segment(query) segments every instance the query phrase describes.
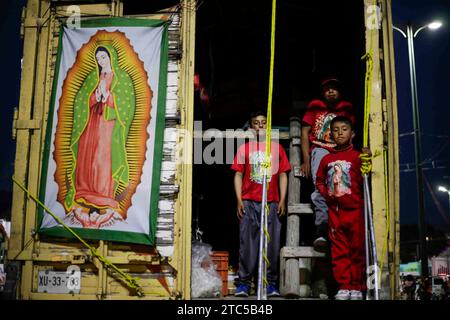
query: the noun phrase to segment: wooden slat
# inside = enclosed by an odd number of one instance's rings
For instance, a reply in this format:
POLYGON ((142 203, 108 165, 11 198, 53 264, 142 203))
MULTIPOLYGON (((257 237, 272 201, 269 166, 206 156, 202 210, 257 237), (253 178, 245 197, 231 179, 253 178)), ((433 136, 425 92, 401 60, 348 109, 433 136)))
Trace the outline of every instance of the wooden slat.
POLYGON ((307 203, 301 203, 299 204, 289 204, 288 207, 288 214, 314 214, 311 204, 307 203))
MULTIPOLYGON (((86 5, 77 5, 80 9, 80 13, 82 17, 86 15, 87 16, 95 15, 96 16, 101 15, 110 16, 111 14, 111 4, 88 4, 86 5)), ((74 14, 70 11, 67 11, 69 7, 70 6, 66 6, 62 5, 56 7, 57 12, 56 12, 58 16, 68 17, 74 14)))
POLYGON ((307 246, 300 246, 298 247, 283 247, 280 252, 280 258, 324 258, 327 254, 315 251, 313 247, 307 246))
MULTIPOLYGON (((254 139, 255 135, 250 131, 236 130, 224 130, 226 131, 215 130, 201 131, 203 132, 195 131, 194 134, 194 138, 201 138, 205 141, 211 141, 211 139, 223 138, 228 139, 254 139)), ((273 139, 286 140, 290 139, 288 132, 281 132, 277 133, 273 132, 272 137, 273 139)))

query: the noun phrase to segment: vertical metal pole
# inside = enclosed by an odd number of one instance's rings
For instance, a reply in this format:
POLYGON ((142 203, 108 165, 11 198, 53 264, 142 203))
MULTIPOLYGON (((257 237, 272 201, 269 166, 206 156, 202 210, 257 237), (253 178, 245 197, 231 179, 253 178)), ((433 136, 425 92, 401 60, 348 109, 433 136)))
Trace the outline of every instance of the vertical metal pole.
MULTIPOLYGON (((365 234, 365 244, 366 264, 366 272, 368 276, 369 274, 370 259, 369 244, 369 237, 368 216, 368 203, 366 194, 365 189, 365 184, 364 187, 364 195, 365 199, 364 204, 364 214, 365 234)), ((369 300, 369 281, 367 281, 367 285, 368 289, 367 291, 366 300, 369 300)))
POLYGON ((257 294, 257 300, 267 300, 267 292, 266 287, 263 280, 266 275, 266 263, 263 255, 267 250, 267 238, 265 235, 265 231, 267 228, 266 210, 267 194, 266 195, 267 187, 266 181, 267 175, 267 168, 264 168, 263 179, 263 190, 261 206, 260 229, 259 257, 258 277, 257 294))
POLYGON ((446 192, 448 193, 449 205, 449 211, 450 209, 450 191, 446 192))
POLYGON ((410 76, 412 103, 414 134, 415 152, 416 185, 417 189, 418 209, 418 214, 419 218, 418 222, 419 242, 421 265, 421 276, 424 278, 428 277, 428 261, 425 237, 426 233, 426 229, 424 207, 423 184, 421 152, 421 136, 417 89, 416 75, 414 51, 414 36, 412 27, 409 23, 407 27, 408 53, 409 57, 410 76))
POLYGON ((372 208, 371 207, 371 199, 367 173, 364 177, 364 190, 367 208, 368 225, 369 229, 370 241, 372 245, 371 249, 372 253, 371 252, 373 262, 374 270, 375 283, 374 284, 374 296, 375 300, 379 300, 379 278, 378 271, 377 254, 375 238, 374 229, 372 208))

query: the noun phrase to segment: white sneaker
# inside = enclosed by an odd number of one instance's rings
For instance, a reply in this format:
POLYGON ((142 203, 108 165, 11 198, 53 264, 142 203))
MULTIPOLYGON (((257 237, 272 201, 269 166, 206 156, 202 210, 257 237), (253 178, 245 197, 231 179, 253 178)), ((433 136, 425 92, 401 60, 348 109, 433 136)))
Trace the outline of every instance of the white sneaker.
POLYGON ((363 300, 363 295, 361 291, 355 290, 351 290, 350 293, 350 300, 363 300))
POLYGON ((320 299, 323 300, 328 300, 328 295, 324 294, 325 293, 320 293, 319 296, 320 299))
POLYGON ((338 300, 349 300, 350 298, 350 291, 348 290, 339 290, 335 296, 335 299, 338 300))

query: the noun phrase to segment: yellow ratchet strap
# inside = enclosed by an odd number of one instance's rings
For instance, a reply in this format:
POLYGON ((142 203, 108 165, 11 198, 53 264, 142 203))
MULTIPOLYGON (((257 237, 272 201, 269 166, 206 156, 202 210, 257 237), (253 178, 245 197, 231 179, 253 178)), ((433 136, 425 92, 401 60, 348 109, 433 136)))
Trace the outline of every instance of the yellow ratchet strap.
POLYGON ((37 198, 27 190, 27 188, 20 183, 12 176, 12 179, 23 191, 46 211, 60 224, 70 233, 91 251, 92 255, 105 265, 108 270, 114 270, 125 282, 129 288, 136 290, 136 294, 141 297, 144 296, 143 290, 142 289, 137 282, 137 280, 121 270, 100 254, 98 252, 95 248, 91 246, 87 243, 74 231, 68 226, 58 217, 49 209, 37 198))

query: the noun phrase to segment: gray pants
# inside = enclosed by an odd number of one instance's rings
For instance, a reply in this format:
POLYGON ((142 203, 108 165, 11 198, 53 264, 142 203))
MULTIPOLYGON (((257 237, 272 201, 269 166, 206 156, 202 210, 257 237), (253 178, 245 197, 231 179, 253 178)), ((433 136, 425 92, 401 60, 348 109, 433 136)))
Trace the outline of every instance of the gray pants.
POLYGON ((311 199, 315 207, 315 225, 318 226, 328 222, 328 208, 325 200, 318 191, 316 187, 316 180, 317 172, 322 158, 330 152, 327 149, 316 147, 312 150, 311 157, 311 172, 314 185, 314 191, 311 195, 311 199))
MULTIPOLYGON (((236 280, 236 284, 244 284, 251 285, 252 277, 254 274, 257 278, 260 236, 260 227, 261 203, 259 202, 244 200, 244 207, 245 213, 240 223, 240 239, 238 280, 236 280)), ((267 255, 270 265, 267 269, 267 279, 269 283, 277 284, 278 276, 278 265, 280 245, 280 238, 281 224, 278 217, 277 211, 278 203, 273 202, 269 203, 268 230, 270 237, 267 248, 267 255)))

